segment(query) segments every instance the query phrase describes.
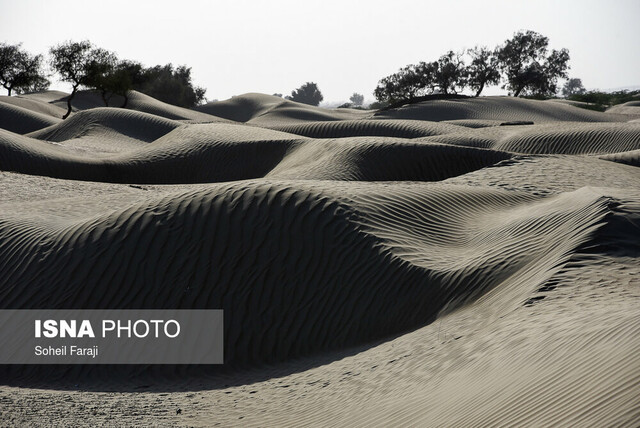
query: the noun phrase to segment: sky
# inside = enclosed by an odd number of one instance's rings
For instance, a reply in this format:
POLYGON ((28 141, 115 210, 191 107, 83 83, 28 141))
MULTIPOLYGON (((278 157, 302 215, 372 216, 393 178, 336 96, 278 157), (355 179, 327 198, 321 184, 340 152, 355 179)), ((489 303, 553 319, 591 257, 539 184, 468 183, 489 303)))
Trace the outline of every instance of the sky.
MULTIPOLYGON (((373 101, 372 93, 380 79, 411 63, 434 60, 449 50, 457 51, 479 45, 495 47, 520 30, 532 30, 549 37, 551 49, 568 48, 571 55, 569 76, 581 78, 586 89, 607 89, 640 86, 640 54, 637 47, 640 36, 640 0, 529 0, 440 0, 338 0, 307 1, 293 0, 186 0, 176 1, 154 0, 102 1, 80 0, 0 0, 0 42, 21 43, 29 52, 46 54, 51 46, 67 40, 89 40, 97 46, 116 52, 120 58, 136 60, 148 66, 171 63, 191 67, 194 84, 207 88, 206 98, 222 100, 248 92, 288 94, 305 82, 316 82, 328 102, 346 101, 355 92, 362 93, 367 101, 373 101)), ((69 90, 68 86, 52 77, 52 89, 69 90)), ((498 87, 491 87, 483 94, 494 95, 507 93, 498 87)))

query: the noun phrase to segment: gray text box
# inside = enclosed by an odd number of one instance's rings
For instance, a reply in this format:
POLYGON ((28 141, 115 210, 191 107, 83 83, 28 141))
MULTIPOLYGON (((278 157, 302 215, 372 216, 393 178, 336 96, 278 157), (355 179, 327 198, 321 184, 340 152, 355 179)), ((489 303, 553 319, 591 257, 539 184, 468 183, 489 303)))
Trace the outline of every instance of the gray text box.
POLYGON ((0 364, 223 364, 223 310, 0 310, 0 364))

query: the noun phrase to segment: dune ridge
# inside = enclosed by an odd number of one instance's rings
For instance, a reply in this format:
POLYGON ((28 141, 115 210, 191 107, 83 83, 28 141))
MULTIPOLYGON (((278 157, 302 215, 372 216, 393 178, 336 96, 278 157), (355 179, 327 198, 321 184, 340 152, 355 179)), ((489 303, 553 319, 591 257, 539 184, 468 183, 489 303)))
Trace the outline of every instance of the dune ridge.
POLYGON ((23 107, 7 103, 0 101, 0 129, 7 130, 19 134, 25 134, 33 131, 39 129, 56 124, 60 121, 46 114, 23 107))
POLYGON ((225 335, 228 361, 271 361, 374 339, 422 325, 446 307, 450 310, 517 275, 522 270, 545 270, 558 264, 566 253, 583 241, 606 214, 606 201, 592 192, 576 192, 546 202, 502 191, 475 190, 437 185, 429 192, 415 186, 394 185, 382 193, 376 185, 349 185, 345 196, 336 186, 259 182, 248 182, 163 198, 79 221, 48 225, 31 225, 24 219, 3 221, 0 234, 3 286, 1 300, 4 308, 30 307, 143 308, 162 307, 185 308, 222 308, 228 311, 225 335), (478 227, 478 217, 490 218, 499 214, 512 220, 498 227, 478 227), (279 325, 278 330, 266 335, 265 326, 279 325), (460 258, 460 247, 468 248, 468 256, 460 258), (27 255, 36 253, 48 255, 34 260, 27 255), (250 287, 260 277, 260 288, 250 287), (384 286, 392 277, 395 287, 384 286), (162 272, 145 266, 162 266, 162 272), (510 254, 510 263, 505 263, 504 254, 510 254), (28 293, 18 284, 29 284, 28 293))
POLYGON ((403 106, 399 108, 380 112, 375 114, 376 118, 384 119, 388 118, 438 121, 467 119, 482 120, 517 121, 549 122, 564 121, 587 122, 625 122, 629 120, 628 116, 593 111, 575 107, 567 104, 510 97, 479 97, 447 100, 437 100, 403 106))

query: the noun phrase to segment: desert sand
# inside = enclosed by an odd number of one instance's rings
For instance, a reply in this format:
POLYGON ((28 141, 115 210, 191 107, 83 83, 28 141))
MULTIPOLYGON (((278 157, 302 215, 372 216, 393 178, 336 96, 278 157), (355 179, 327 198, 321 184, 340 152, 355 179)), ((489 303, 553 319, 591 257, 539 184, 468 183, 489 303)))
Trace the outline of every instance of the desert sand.
POLYGON ((317 108, 262 94, 246 94, 188 111, 134 92, 126 109, 101 107, 100 98, 88 92, 76 96, 73 115, 62 121, 65 93, 52 91, 0 99, 0 309, 133 308, 225 309, 225 366, 0 366, 0 426, 479 426, 639 426, 640 417, 640 103, 631 102, 600 113, 561 102, 498 97, 434 100, 383 111, 317 108))

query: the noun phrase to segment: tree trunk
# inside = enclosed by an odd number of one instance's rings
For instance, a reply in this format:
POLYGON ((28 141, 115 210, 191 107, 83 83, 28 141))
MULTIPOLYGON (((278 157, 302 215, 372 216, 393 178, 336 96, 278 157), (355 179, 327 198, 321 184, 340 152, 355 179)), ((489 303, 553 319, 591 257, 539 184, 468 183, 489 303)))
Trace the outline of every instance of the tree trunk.
POLYGON ((475 95, 475 97, 479 97, 481 93, 482 92, 484 87, 484 83, 482 83, 479 88, 475 95))
POLYGON ((75 95, 75 94, 77 90, 77 86, 74 86, 72 92, 68 98, 67 99, 67 110, 66 114, 62 117, 63 120, 67 118, 70 114, 72 110, 71 101, 75 95))
POLYGON ((105 104, 106 107, 108 107, 108 101, 106 97, 107 90, 102 90, 101 93, 102 99, 105 104))
POLYGON ((124 102, 122 106, 120 107, 122 108, 126 108, 128 101, 128 95, 126 91, 123 95, 124 97, 124 102))
POLYGON ((12 89, 10 86, 8 89, 7 87, 8 95, 9 96, 11 96, 12 89))
POLYGON ((523 89, 523 87, 519 87, 514 93, 514 97, 518 97, 521 92, 523 89))

